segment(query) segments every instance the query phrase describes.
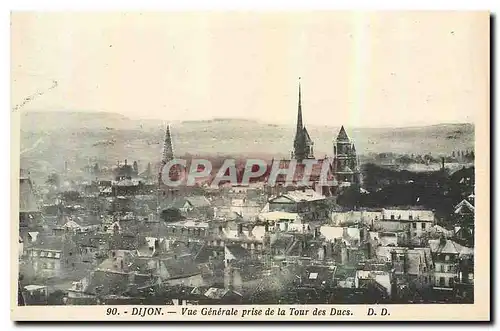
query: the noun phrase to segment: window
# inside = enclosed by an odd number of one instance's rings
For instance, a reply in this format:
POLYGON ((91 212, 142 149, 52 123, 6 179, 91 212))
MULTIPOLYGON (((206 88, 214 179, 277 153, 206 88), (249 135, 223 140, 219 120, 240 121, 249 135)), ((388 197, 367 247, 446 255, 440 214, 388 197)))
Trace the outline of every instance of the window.
POLYGON ((424 231, 426 227, 426 223, 422 223, 421 228, 422 226, 422 228, 424 231))
POLYGON ((417 228, 417 223, 415 222, 412 223, 412 228, 415 229, 417 228))
POLYGON ((44 251, 40 252, 40 257, 46 257, 46 253, 47 252, 44 251))
POLYGON ((411 215, 409 215, 409 220, 413 220, 413 216, 411 215))
POLYGON ((445 255, 445 261, 449 261, 450 260, 450 256, 449 255, 445 255))
POLYGON ((60 258, 60 253, 55 253, 55 258, 60 258))
POLYGON ((47 257, 52 258, 53 257, 53 253, 52 252, 48 252, 47 255, 47 257))
POLYGON ((34 257, 38 256, 38 252, 36 251, 32 251, 32 256, 34 257))
POLYGON ((444 285, 445 287, 445 279, 444 277, 440 277, 439 280, 439 285, 443 287, 444 285))

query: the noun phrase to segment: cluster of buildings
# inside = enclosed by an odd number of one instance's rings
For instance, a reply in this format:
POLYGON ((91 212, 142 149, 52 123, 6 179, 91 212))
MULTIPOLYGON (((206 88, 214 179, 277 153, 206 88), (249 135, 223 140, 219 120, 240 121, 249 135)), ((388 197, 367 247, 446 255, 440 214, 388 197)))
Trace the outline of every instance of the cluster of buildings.
MULTIPOLYGON (((168 187, 162 183, 160 169, 157 181, 142 177, 135 165, 120 165, 114 180, 97 180, 76 185, 71 191, 63 191, 40 201, 28 176, 22 174, 20 181, 19 246, 20 304, 48 304, 57 292, 60 304, 76 305, 95 304, 158 304, 335 303, 446 302, 465 302, 473 300, 474 261, 473 236, 474 204, 472 195, 457 205, 455 213, 457 227, 451 230, 442 227, 434 212, 416 207, 344 210, 337 205, 335 198, 344 187, 362 185, 355 147, 342 127, 334 143, 331 173, 338 185, 323 187, 316 181, 310 188, 299 185, 268 187, 265 182, 220 187, 216 190, 200 187, 195 190, 168 187)), ((314 158, 313 142, 302 122, 301 91, 299 97, 297 128, 291 159, 299 161, 314 158)), ((172 140, 167 127, 162 162, 163 166, 174 157, 172 140)))

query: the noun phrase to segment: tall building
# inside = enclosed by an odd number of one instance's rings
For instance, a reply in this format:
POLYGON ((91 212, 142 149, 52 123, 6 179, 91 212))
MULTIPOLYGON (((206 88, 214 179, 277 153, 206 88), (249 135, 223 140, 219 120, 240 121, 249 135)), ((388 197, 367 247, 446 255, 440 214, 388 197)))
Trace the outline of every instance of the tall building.
MULTIPOLYGON (((162 196, 168 199, 174 198, 178 189, 178 188, 172 185, 167 185, 167 181, 163 178, 164 174, 163 170, 167 163, 174 160, 174 153, 172 141, 169 124, 166 127, 163 149, 161 164, 159 169, 158 180, 159 189, 162 196)), ((181 173, 182 171, 179 165, 174 165, 170 167, 168 174, 168 178, 172 181, 176 181, 180 179, 181 173)))
POLYGON ((303 124, 302 115, 301 95, 301 91, 300 78, 299 79, 298 106, 297 124, 296 133, 294 141, 293 151, 291 156, 294 159, 301 161, 305 159, 314 159, 313 142, 310 137, 306 128, 303 124))
POLYGON ((343 126, 342 126, 336 139, 334 142, 334 174, 340 186, 347 186, 353 184, 360 184, 360 178, 359 163, 357 158, 355 145, 351 141, 346 132, 343 126))

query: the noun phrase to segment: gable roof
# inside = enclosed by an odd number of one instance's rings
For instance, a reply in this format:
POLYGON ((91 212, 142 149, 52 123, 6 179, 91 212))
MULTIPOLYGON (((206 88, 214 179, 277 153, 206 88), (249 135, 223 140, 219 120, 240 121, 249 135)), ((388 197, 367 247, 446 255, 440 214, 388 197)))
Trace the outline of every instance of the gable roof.
POLYGON ((474 214, 475 208, 470 202, 465 199, 463 199, 455 208, 455 213, 460 213, 464 211, 464 209, 467 209, 474 214))
POLYGON ((470 249, 467 247, 461 245, 451 240, 447 239, 445 240, 447 241, 442 241, 439 239, 432 239, 434 240, 429 240, 429 246, 431 250, 431 252, 436 253, 456 254, 460 254, 463 252, 469 254, 470 254, 470 249))

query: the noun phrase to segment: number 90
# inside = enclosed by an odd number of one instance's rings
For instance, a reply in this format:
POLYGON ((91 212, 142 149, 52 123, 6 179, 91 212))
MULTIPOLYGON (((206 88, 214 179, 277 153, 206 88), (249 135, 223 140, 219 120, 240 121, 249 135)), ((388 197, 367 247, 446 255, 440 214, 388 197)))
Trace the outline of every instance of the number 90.
POLYGON ((106 313, 106 315, 117 315, 118 311, 117 313, 117 308, 107 308, 106 313))

